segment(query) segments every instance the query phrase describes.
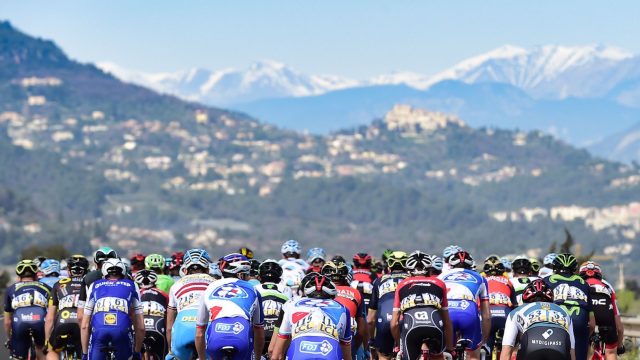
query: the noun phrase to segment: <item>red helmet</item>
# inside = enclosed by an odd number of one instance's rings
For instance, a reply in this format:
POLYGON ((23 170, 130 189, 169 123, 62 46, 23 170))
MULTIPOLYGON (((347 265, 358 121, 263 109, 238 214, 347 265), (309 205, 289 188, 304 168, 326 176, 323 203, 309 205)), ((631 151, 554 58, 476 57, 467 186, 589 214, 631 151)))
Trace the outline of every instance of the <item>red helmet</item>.
POLYGON ((372 258, 369 254, 365 253, 358 253, 353 256, 353 262, 354 268, 364 268, 368 269, 371 268, 372 264, 372 258))
POLYGON ((171 256, 172 261, 170 265, 169 266, 169 270, 179 269, 182 266, 183 262, 184 253, 182 252, 174 252, 171 256))
POLYGON ((527 285, 523 293, 522 298, 523 302, 526 303, 537 301, 552 302, 554 298, 552 290, 548 286, 542 279, 535 279, 527 285))
POLYGON ((599 264, 593 261, 586 261, 580 265, 579 271, 579 275, 584 278, 595 278, 602 279, 602 273, 601 268, 599 264))
POLYGON ((130 259, 131 266, 131 270, 135 272, 141 270, 145 268, 145 257, 142 253, 138 253, 133 255, 130 259))

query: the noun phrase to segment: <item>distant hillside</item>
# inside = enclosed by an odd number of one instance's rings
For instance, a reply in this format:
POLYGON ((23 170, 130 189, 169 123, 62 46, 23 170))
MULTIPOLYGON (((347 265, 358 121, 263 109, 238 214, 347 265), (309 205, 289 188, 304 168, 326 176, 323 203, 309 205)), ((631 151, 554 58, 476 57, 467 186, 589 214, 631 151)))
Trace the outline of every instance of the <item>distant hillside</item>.
MULTIPOLYGON (((323 111, 347 111, 353 106, 353 117, 368 119, 327 135, 314 135, 279 129, 242 114, 191 103, 122 82, 92 66, 71 61, 52 43, 25 35, 3 23, 0 65, 13 68, 0 77, 0 142, 0 160, 12 171, 0 173, 0 191, 7 188, 5 229, 0 228, 0 249, 11 254, 30 243, 61 241, 83 250, 107 244, 126 252, 169 251, 195 246, 204 247, 218 255, 248 244, 266 256, 276 256, 282 239, 297 238, 307 247, 321 244, 331 252, 378 251, 389 246, 436 251, 453 242, 474 250, 481 257, 489 253, 543 252, 553 240, 562 240, 564 227, 569 227, 586 252, 595 249, 608 259, 614 256, 626 263, 639 254, 636 245, 640 230, 640 170, 631 166, 600 159, 542 132, 481 127, 456 113, 490 117, 491 113, 478 110, 492 105, 502 125, 529 113, 541 117, 540 102, 509 85, 443 82, 424 92, 401 85, 352 89, 294 101, 312 101, 294 111, 279 113, 295 124, 313 119, 323 111), (449 109, 444 113, 394 103, 404 99, 409 104, 449 109)), ((571 114, 574 105, 567 99, 560 111, 571 114)))

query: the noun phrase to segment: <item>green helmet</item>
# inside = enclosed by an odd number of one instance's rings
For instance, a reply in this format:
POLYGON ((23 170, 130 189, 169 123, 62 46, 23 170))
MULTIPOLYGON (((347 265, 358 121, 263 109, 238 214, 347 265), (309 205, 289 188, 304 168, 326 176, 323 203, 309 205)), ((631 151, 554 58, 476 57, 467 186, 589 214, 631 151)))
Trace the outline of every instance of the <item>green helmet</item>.
POLYGON ((165 265, 165 259, 162 255, 158 254, 149 254, 145 259, 145 268, 149 270, 155 270, 160 269, 160 270, 164 269, 165 265))
POLYGON ((394 251, 390 249, 387 249, 383 251, 382 256, 382 261, 386 263, 388 258, 394 251))
POLYGON ((94 262, 97 264, 101 264, 106 260, 112 258, 117 258, 118 256, 115 250, 114 250, 110 247, 101 247, 101 248, 97 250, 94 254, 94 262))
POLYGON ((553 262, 553 268, 554 272, 559 273, 574 273, 578 266, 576 257, 572 254, 568 253, 562 253, 557 255, 553 262))
POLYGON ((387 258, 386 262, 390 270, 403 270, 405 269, 406 261, 408 257, 407 253, 403 251, 392 251, 387 258))

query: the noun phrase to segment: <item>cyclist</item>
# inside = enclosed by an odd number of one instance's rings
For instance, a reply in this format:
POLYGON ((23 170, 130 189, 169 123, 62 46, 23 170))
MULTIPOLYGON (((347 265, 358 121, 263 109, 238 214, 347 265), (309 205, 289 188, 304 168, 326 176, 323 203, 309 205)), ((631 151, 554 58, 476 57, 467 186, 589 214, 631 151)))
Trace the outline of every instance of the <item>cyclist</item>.
POLYGON ((60 277, 66 278, 64 277, 70 277, 70 275, 68 269, 68 264, 66 259, 61 259, 60 262, 60 277))
POLYGON ((439 257, 426 254, 420 251, 415 251, 407 257, 406 266, 410 276, 399 283, 394 296, 393 313, 391 321, 391 331, 395 340, 400 344, 401 358, 411 360, 420 359, 422 355, 421 348, 425 340, 430 354, 434 359, 443 359, 444 348, 453 349, 453 330, 448 310, 447 289, 445 283, 435 275, 442 272, 442 261, 439 257))
POLYGON ((144 338, 144 326, 142 314, 142 308, 137 287, 133 281, 126 278, 126 269, 124 263, 119 259, 108 259, 102 263, 102 272, 105 278, 93 282, 90 287, 84 309, 84 315, 81 322, 81 337, 83 352, 83 359, 97 360, 105 358, 106 347, 113 347, 115 359, 119 360, 136 359, 141 359, 141 350, 144 338), (130 332, 133 326, 133 334, 130 332))
POLYGON ((460 246, 454 245, 449 245, 451 246, 447 246, 443 251, 443 255, 442 258, 444 262, 443 267, 443 272, 448 272, 451 268, 450 264, 449 266, 449 261, 450 257, 463 250, 460 246))
POLYGON ((377 276, 372 272, 371 268, 373 263, 372 258, 368 253, 356 253, 353 258, 353 266, 352 270, 353 274, 353 279, 351 283, 351 286, 359 291, 365 303, 365 308, 368 308, 373 288, 373 283, 377 276))
MULTIPOLYGON (((515 291, 509 279, 504 276, 505 270, 504 266, 497 255, 491 255, 485 259, 483 268, 488 285, 489 299, 489 303, 491 318, 491 329, 487 344, 489 349, 494 349, 497 333, 503 331, 506 319, 511 310, 517 306, 517 300, 515 291)), ((502 344, 497 344, 498 348, 502 344)))
POLYGON ((8 346, 12 356, 18 359, 27 359, 32 340, 36 349, 36 355, 38 360, 44 359, 43 346, 45 342, 45 318, 50 288, 45 284, 37 281, 38 266, 31 260, 21 260, 17 265, 15 271, 19 280, 6 289, 4 311, 4 329, 8 339, 8 346))
POLYGON ((162 255, 158 254, 151 254, 146 257, 144 261, 145 269, 153 271, 157 275, 157 280, 154 286, 166 293, 169 292, 171 287, 175 282, 171 276, 164 274, 165 264, 165 259, 162 255))
POLYGON ((196 316, 200 298, 206 289, 214 280, 209 274, 210 257, 206 251, 201 249, 191 249, 185 253, 182 267, 187 274, 181 278, 171 287, 167 315, 167 340, 170 345, 166 359, 190 359, 195 351, 196 316))
POLYGON ((511 282, 515 290, 518 302, 518 305, 522 305, 522 294, 527 285, 535 278, 530 277, 532 270, 533 272, 531 262, 528 257, 522 256, 517 256, 512 262, 513 275, 511 279, 511 282))
POLYGON ((394 251, 386 256, 387 266, 389 273, 383 275, 381 278, 374 281, 372 294, 368 309, 367 319, 370 336, 373 340, 368 343, 375 351, 381 360, 388 360, 393 356, 394 340, 391 334, 390 323, 392 317, 395 292, 399 283, 408 276, 405 270, 405 265, 407 258, 407 253, 400 251, 394 251))
MULTIPOLYGON (((96 268, 95 270, 89 272, 84 276, 83 281, 83 286, 79 295, 78 302, 78 308, 80 309, 84 308, 84 305, 87 298, 87 292, 91 284, 97 280, 101 279, 103 277, 101 268, 103 263, 108 259, 113 259, 118 258, 116 251, 109 247, 102 247, 94 253, 94 258, 93 258, 96 268)), ((84 311, 78 311, 78 321, 81 323, 84 311)))
POLYGON ((134 274, 138 271, 144 269, 146 264, 145 261, 145 257, 142 253, 137 253, 130 257, 129 261, 130 267, 129 267, 132 274, 134 274))
POLYGON ((540 278, 544 278, 552 274, 553 272, 553 261, 557 255, 556 253, 548 253, 543 259, 543 266, 540 270, 539 272, 539 276, 540 278))
POLYGON ((281 250, 283 257, 279 262, 279 263, 283 269, 283 283, 292 289, 293 293, 296 294, 300 282, 304 276, 306 271, 310 267, 304 260, 300 259, 300 254, 301 252, 299 243, 294 240, 288 240, 282 245, 281 250))
POLYGON ((171 256, 171 262, 169 266, 168 265, 169 274, 174 280, 175 281, 179 280, 181 276, 180 271, 181 268, 183 264, 183 260, 184 256, 183 252, 174 252, 171 256))
POLYGON ((592 306, 590 292, 590 286, 579 276, 574 274, 577 269, 577 260, 574 255, 567 253, 561 253, 556 256, 553 263, 553 274, 543 279, 548 286, 553 292, 554 302, 564 308, 572 319, 575 342, 576 359, 587 359, 588 343, 590 335, 594 331, 595 325, 595 319, 592 310, 592 306))
POLYGON ((309 267, 306 272, 317 272, 319 273, 326 262, 326 254, 323 248, 316 247, 308 250, 307 255, 307 261, 310 266, 309 267))
POLYGON ((278 284, 280 283, 282 274, 282 269, 276 260, 269 259, 260 264, 259 271, 259 277, 261 284, 255 287, 260 293, 262 300, 262 308, 265 322, 264 326, 265 336, 265 345, 262 356, 273 352, 273 347, 276 343, 271 341, 272 337, 278 330, 277 323, 283 306, 285 302, 292 298, 289 287, 283 287, 283 289, 287 289, 289 292, 285 294, 280 289, 278 284))
POLYGON ((156 286, 158 277, 154 271, 146 269, 135 272, 134 280, 140 289, 140 298, 142 305, 142 313, 144 321, 145 335, 143 347, 145 354, 151 354, 155 355, 154 359, 164 358, 167 353, 167 342, 165 337, 166 327, 166 317, 168 302, 168 294, 156 286))
POLYGON ((360 346, 368 344, 368 331, 366 321, 365 304, 358 290, 350 287, 351 279, 349 269, 345 262, 338 261, 328 261, 323 267, 321 274, 327 277, 332 281, 336 288, 337 294, 334 299, 348 309, 351 316, 352 333, 354 336, 352 343, 352 354, 357 353, 360 346))
POLYGON ((346 360, 352 359, 351 352, 351 331, 349 311, 342 305, 334 300, 337 292, 335 285, 327 277, 317 273, 310 273, 301 281, 302 298, 288 302, 283 306, 282 320, 272 358, 279 359, 283 358, 301 360, 309 359, 346 360))
POLYGON ((247 280, 251 267, 249 259, 243 255, 236 253, 224 256, 219 263, 223 278, 210 284, 200 299, 197 314, 196 347, 200 359, 212 358, 216 359, 223 358, 226 348, 233 348, 230 359, 238 359, 247 360, 260 357, 264 346, 264 319, 261 304, 261 297, 257 290, 247 280))
POLYGON ((614 289, 607 281, 603 279, 602 272, 599 264, 592 261, 582 263, 579 269, 579 274, 587 283, 590 287, 590 292, 594 316, 598 331, 605 344, 605 355, 606 359, 613 360, 617 359, 617 353, 624 353, 624 346, 620 340, 624 338, 624 330, 621 321, 617 304, 616 295, 614 289))
POLYGON ((250 264, 250 269, 248 275, 245 280, 249 282, 253 287, 260 285, 259 274, 259 269, 261 262, 256 259, 251 259, 247 258, 250 264))
POLYGON ((47 359, 58 359, 61 351, 67 346, 68 342, 72 342, 77 357, 82 356, 82 349, 80 339, 80 329, 78 321, 78 298, 83 286, 83 277, 87 273, 89 266, 89 262, 83 255, 73 255, 67 262, 68 270, 71 277, 62 279, 54 285, 48 303, 48 308, 45 327, 46 340, 48 338, 48 346, 47 359))
POLYGON ((512 263, 507 257, 503 257, 499 259, 501 261, 505 268, 505 272, 507 273, 504 275, 510 278, 511 278, 513 274, 512 269, 512 263))
POLYGON ((500 360, 511 360, 518 338, 520 342, 520 349, 517 355, 517 360, 535 360, 539 359, 550 360, 564 360, 568 358, 575 360, 573 325, 570 317, 561 307, 553 303, 553 296, 552 291, 542 279, 536 279, 527 285, 523 294, 524 305, 517 308, 510 313, 506 322, 500 360))
POLYGON ((53 287, 60 279, 60 261, 53 259, 46 259, 41 263, 39 267, 42 274, 42 277, 38 280, 46 284, 49 288, 53 288, 53 287))
POLYGON ((460 250, 449 257, 449 264, 451 268, 449 272, 444 272, 438 277, 446 283, 449 314, 453 325, 454 333, 460 333, 460 337, 472 341, 467 347, 470 351, 469 358, 476 360, 480 358, 480 347, 487 342, 491 327, 491 320, 489 308, 489 298, 487 281, 478 273, 470 269, 473 264, 473 260, 468 252, 464 250, 460 250))

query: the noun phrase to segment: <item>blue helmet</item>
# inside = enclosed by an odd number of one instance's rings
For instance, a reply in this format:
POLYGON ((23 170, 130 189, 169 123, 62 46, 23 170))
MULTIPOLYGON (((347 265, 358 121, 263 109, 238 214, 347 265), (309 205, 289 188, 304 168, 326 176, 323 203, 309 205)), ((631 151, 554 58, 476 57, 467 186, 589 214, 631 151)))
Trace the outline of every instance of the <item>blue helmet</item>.
POLYGON ((48 276, 54 274, 59 274, 60 272, 60 263, 58 260, 52 259, 45 259, 40 265, 40 271, 46 276, 48 276))
POLYGON ((299 243, 295 240, 288 240, 282 245, 281 249, 281 253, 284 254, 291 253, 298 254, 298 256, 301 252, 301 249, 299 243))
POLYGON ((543 265, 548 266, 550 269, 552 266, 553 262, 557 256, 557 254, 555 253, 550 253, 546 255, 543 260, 543 265))
POLYGON ((233 253, 225 256, 220 260, 219 265, 220 270, 223 277, 235 277, 239 274, 249 274, 251 268, 251 264, 248 258, 241 254, 237 253, 233 253))
POLYGON ((443 252, 443 258, 445 262, 448 262, 449 258, 450 257, 455 254, 463 250, 460 246, 454 245, 450 245, 445 248, 443 252))
POLYGON ((309 249, 306 255, 307 259, 307 261, 310 265, 313 261, 317 259, 326 260, 326 253, 324 249, 322 248, 317 247, 309 249))
POLYGON ((211 262, 209 255, 205 250, 201 249, 190 249, 184 254, 183 259, 183 267, 187 270, 195 266, 201 267, 203 269, 208 269, 211 262))

